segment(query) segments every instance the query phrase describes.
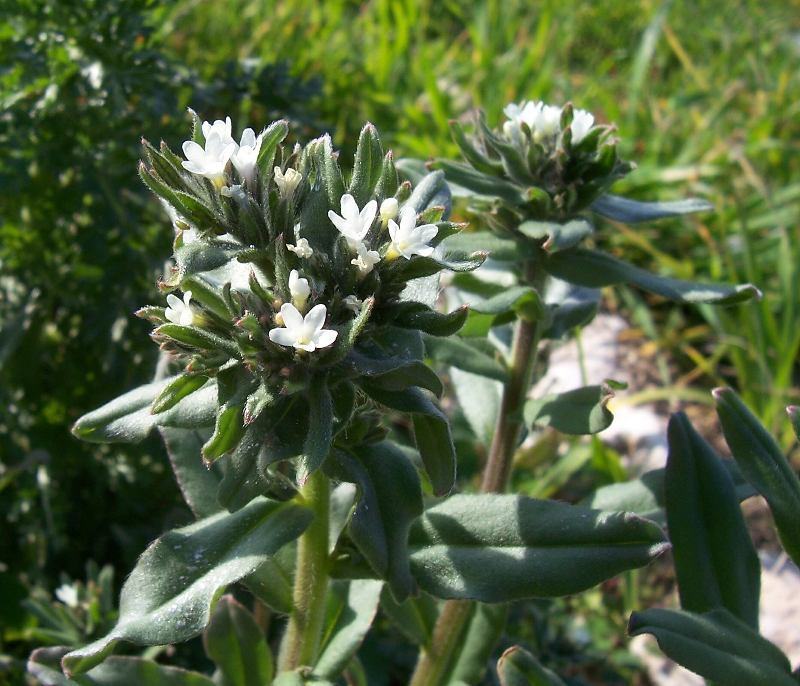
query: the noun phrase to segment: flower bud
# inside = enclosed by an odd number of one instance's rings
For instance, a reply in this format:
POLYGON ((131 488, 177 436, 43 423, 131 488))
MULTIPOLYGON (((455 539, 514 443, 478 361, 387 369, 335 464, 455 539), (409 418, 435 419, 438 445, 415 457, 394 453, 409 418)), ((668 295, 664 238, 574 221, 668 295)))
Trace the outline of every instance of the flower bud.
POLYGON ((386 226, 390 220, 396 219, 399 209, 399 204, 396 198, 391 197, 385 199, 382 203, 379 211, 382 225, 386 226))

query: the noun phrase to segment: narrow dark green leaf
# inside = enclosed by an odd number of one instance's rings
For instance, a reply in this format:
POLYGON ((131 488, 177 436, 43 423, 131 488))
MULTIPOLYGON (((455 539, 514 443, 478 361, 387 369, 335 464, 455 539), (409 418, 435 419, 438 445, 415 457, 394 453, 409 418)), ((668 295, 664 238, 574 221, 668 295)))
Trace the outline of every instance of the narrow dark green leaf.
POLYGON ((525 245, 523 241, 513 240, 509 238, 500 237, 488 231, 462 231, 450 237, 442 244, 445 250, 469 254, 477 252, 483 252, 488 253, 492 260, 504 262, 515 262, 529 255, 533 250, 529 245, 525 245))
POLYGON ((473 254, 469 255, 457 253, 451 253, 440 259, 429 256, 415 256, 408 260, 402 257, 397 258, 392 267, 393 273, 398 280, 408 281, 414 279, 418 279, 434 275, 444 270, 448 270, 456 272, 466 272, 473 271, 482 265, 486 258, 486 254, 473 254))
POLYGON ((522 205, 525 201, 520 188, 509 182, 494 176, 487 175, 475 170, 468 166, 460 163, 446 160, 436 160, 435 167, 442 170, 448 180, 477 194, 499 198, 516 205, 522 205))
POLYGON ((504 631, 509 609, 506 604, 490 605, 474 603, 470 617, 448 672, 447 683, 463 682, 467 684, 480 683, 489 666, 489 660, 504 631))
POLYGON ((315 675, 328 679, 335 679, 344 669, 358 650, 371 625, 377 611, 383 582, 375 580, 336 581, 332 583, 329 592, 326 611, 326 618, 319 656, 313 670, 315 675))
POLYGON ((401 601, 413 592, 415 587, 409 568, 408 551, 408 530, 412 520, 422 512, 422 493, 418 474, 406 455, 391 443, 385 441, 361 447, 352 452, 334 451, 324 467, 334 478, 356 484, 358 491, 357 504, 348 529, 351 538, 377 574, 387 581, 395 598, 401 601))
POLYGON ((500 175, 502 172, 502 165, 499 161, 491 159, 478 149, 467 137, 461 124, 454 120, 449 122, 452 136, 460 151, 469 164, 479 172, 491 175, 500 175))
POLYGON ((655 524, 630 513, 604 512, 552 501, 544 501, 510 495, 455 495, 429 510, 413 524, 409 537, 412 571, 421 588, 439 598, 475 599, 484 602, 505 602, 524 598, 561 596, 582 591, 625 570, 644 566, 667 548, 663 532, 655 524))
POLYGON ((735 393, 731 389, 721 388, 713 392, 724 436, 738 465, 746 478, 768 502, 784 549, 795 562, 800 564, 800 480, 775 440, 735 393))
POLYGON ((415 208, 418 214, 430 207, 436 206, 445 208, 441 218, 448 219, 452 204, 452 199, 449 187, 445 179, 445 175, 440 171, 432 171, 424 176, 416 183, 413 192, 405 204, 415 208))
POLYGON ((449 313, 438 312, 421 303, 409 302, 399 303, 393 323, 397 326, 405 328, 417 329, 428 334, 438 336, 450 336, 456 333, 463 325, 469 313, 467 307, 462 307, 449 313))
POLYGON ((298 462, 297 471, 297 479, 300 484, 304 483, 310 474, 320 468, 331 450, 333 439, 333 423, 334 419, 332 398, 326 380, 323 376, 311 383, 306 394, 309 405, 309 416, 308 431, 305 438, 302 456, 298 462))
POLYGON ((513 286, 494 296, 484 299, 471 299, 469 303, 470 309, 478 313, 496 315, 500 315, 515 311, 519 316, 533 321, 541 319, 545 314, 544 306, 540 294, 531 286, 513 286))
POLYGON ((165 442, 171 465, 184 499, 197 518, 207 517, 219 512, 221 508, 216 496, 221 478, 215 469, 209 469, 202 461, 201 450, 209 435, 207 432, 200 432, 196 430, 161 427, 160 432, 165 442))
POLYGON ((293 541, 283 547, 259 566, 254 572, 244 577, 241 581, 258 600, 277 613, 287 615, 291 613, 293 605, 293 583, 294 567, 296 559, 296 542, 293 541))
POLYGON ((352 178, 347 190, 355 199, 359 207, 363 206, 372 196, 381 174, 384 155, 377 130, 371 123, 367 123, 361 131, 357 145, 352 178))
POLYGON ((203 641, 205 652, 218 668, 218 673, 215 677, 216 686, 263 686, 271 682, 273 675, 272 657, 263 632, 249 611, 231 595, 224 595, 219 601, 203 634, 203 641))
POLYGON ((168 339, 197 350, 223 353, 234 359, 238 359, 241 353, 236 343, 229 339, 218 335, 197 326, 187 326, 171 323, 166 323, 156 328, 151 335, 156 342, 168 339))
POLYGON ((777 647, 762 637, 758 633, 723 608, 700 614, 656 608, 634 613, 631 617, 628 629, 630 635, 653 634, 666 655, 688 669, 716 683, 726 686, 796 686, 788 659, 777 647))
POLYGON ((593 233, 594 227, 586 219, 576 219, 563 224, 553 222, 531 221, 524 222, 517 228, 521 233, 530 238, 544 241, 542 245, 543 249, 552 254, 575 246, 593 233))
POLYGON ((543 338, 558 339, 563 337, 577 327, 586 325, 592 320, 598 311, 601 295, 600 289, 581 287, 552 277, 547 280, 544 298, 547 311, 546 325, 542 334, 543 338))
POLYGON ((32 675, 44 686, 181 686, 218 686, 208 677, 200 673, 159 664, 151 660, 129 656, 111 656, 104 663, 73 679, 69 679, 62 673, 59 663, 63 656, 70 649, 63 647, 37 649, 31 654, 27 666, 28 673, 32 675))
POLYGON ((545 667, 531 654, 519 646, 513 646, 505 651, 497 663, 497 670, 501 686, 565 686, 564 682, 553 672, 545 667))
POLYGON ((562 393, 552 394, 526 402, 524 409, 525 423, 530 426, 550 427, 567 434, 579 435, 594 434, 604 430, 610 426, 613 420, 613 415, 607 408, 608 401, 615 396, 613 392, 606 384, 585 387, 562 393))
POLYGON ((731 478, 712 448, 701 438, 681 412, 671 417, 668 429, 669 452, 665 478, 665 496, 667 519, 682 608, 694 612, 703 612, 722 606, 757 630, 760 583, 760 564, 746 527, 731 478))
POLYGON ((256 163, 260 174, 264 178, 268 178, 272 175, 273 169, 273 164, 278 146, 281 144, 288 134, 289 128, 287 120, 278 120, 270 124, 262 133, 262 143, 256 163))
POLYGON ((164 388, 155 399, 151 407, 151 413, 157 414, 165 411, 173 407, 184 398, 203 387, 208 381, 208 377, 199 375, 180 374, 169 383, 164 388))
POLYGON ((459 404, 476 439, 487 446, 490 444, 496 428, 497 418, 500 410, 503 387, 501 382, 484 376, 480 376, 455 367, 450 369, 450 379, 454 392, 459 404))
POLYGON ((306 508, 293 503, 279 503, 259 497, 234 514, 219 513, 186 527, 168 532, 157 539, 142 555, 122 588, 118 623, 109 634, 82 648, 70 652, 62 659, 62 666, 68 674, 81 674, 104 660, 120 639, 141 645, 163 645, 183 641, 198 634, 208 623, 212 604, 220 589, 251 573, 281 547, 299 536, 311 521, 312 513, 306 508))
POLYGON ((424 647, 429 647, 438 614, 437 603, 431 596, 423 592, 415 597, 410 597, 399 603, 395 601, 388 588, 384 588, 380 601, 382 611, 404 636, 417 645, 424 647))
POLYGON ((678 201, 660 202, 641 202, 610 194, 602 196, 591 205, 591 209, 598 214, 613 220, 625 223, 637 223, 701 212, 713 211, 713 205, 704 199, 692 198, 678 201))
POLYGON ((435 494, 440 495, 448 493, 455 483, 456 469, 456 457, 447 417, 424 392, 414 387, 401 391, 389 391, 376 385, 370 380, 362 379, 359 384, 371 398, 388 407, 412 415, 416 444, 435 494))
POLYGON ((545 262, 545 267, 550 274, 576 285, 594 288, 625 283, 679 302, 727 305, 761 297, 760 291, 751 284, 732 285, 696 283, 655 275, 601 252, 576 248, 551 255, 545 262))
POLYGON ((124 394, 95 410, 81 417, 71 429, 75 436, 87 441, 100 443, 127 442, 135 443, 143 440, 155 426, 168 426, 180 428, 195 428, 213 425, 215 413, 217 392, 216 384, 212 383, 180 401, 171 409, 154 416, 150 410, 151 405, 167 385, 174 381, 176 377, 169 378, 151 383, 124 394))
POLYGON ((502 382, 506 381, 508 375, 506 369, 501 363, 468 340, 462 340, 457 337, 447 338, 424 336, 426 354, 435 361, 452 366, 474 374, 487 377, 502 382))

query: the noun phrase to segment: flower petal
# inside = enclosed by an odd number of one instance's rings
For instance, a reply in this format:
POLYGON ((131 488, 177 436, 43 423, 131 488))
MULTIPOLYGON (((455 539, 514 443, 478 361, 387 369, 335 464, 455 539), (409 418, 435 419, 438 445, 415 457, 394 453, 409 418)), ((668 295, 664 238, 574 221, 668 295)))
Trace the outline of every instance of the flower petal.
POLYGON ((361 211, 359 217, 361 221, 362 230, 364 234, 371 226, 375 218, 377 211, 377 200, 372 200, 367 203, 361 211))
POLYGON ((284 303, 281 307, 280 313, 287 328, 294 332, 299 332, 303 326, 304 322, 303 317, 294 305, 290 303, 284 303))
POLYGON ((268 336, 271 341, 280 345, 287 346, 294 346, 297 337, 287 328, 274 328, 269 331, 268 336))
POLYGON ((318 304, 311 309, 305 316, 303 324, 309 333, 314 334, 320 330, 324 324, 327 313, 327 307, 323 304, 318 304))
POLYGON ((345 234, 347 233, 348 221, 331 210, 328 211, 328 216, 331 221, 339 231, 340 233, 345 234))
POLYGON ((355 219, 359 217, 359 210, 355 200, 351 194, 344 194, 341 199, 341 208, 342 216, 347 220, 355 219))
POLYGON ((313 341, 317 348, 327 347, 334 343, 338 335, 338 331, 327 329, 322 329, 314 336, 313 341))
POLYGON ((199 162, 201 160, 205 157, 205 151, 201 146, 194 141, 185 141, 182 145, 183 152, 187 160, 199 162))
POLYGON ((256 137, 253 128, 246 128, 242 134, 240 145, 242 147, 247 147, 254 148, 255 146, 256 137))

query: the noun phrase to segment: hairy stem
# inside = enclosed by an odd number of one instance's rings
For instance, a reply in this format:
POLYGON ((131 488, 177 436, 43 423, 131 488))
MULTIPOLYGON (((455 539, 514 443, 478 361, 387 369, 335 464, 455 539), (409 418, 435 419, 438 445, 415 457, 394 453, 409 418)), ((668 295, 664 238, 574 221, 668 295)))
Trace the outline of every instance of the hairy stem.
POLYGON ((324 619, 326 594, 328 583, 329 481, 318 469, 310 475, 301 489, 301 494, 306 504, 313 510, 314 519, 298 541, 292 613, 282 642, 279 659, 280 671, 292 670, 302 666, 312 666, 316 660, 324 619))
MULTIPOLYGON (((507 381, 504 387, 494 433, 483 474, 480 491, 484 493, 501 493, 505 491, 523 423, 522 411, 531 381, 540 334, 538 323, 519 318, 515 326, 507 381)), ((430 649, 421 652, 409 686, 440 686, 461 641, 474 604, 470 601, 447 600, 435 625, 430 649)), ((542 285, 529 264, 526 274, 530 282, 538 287, 542 285)))

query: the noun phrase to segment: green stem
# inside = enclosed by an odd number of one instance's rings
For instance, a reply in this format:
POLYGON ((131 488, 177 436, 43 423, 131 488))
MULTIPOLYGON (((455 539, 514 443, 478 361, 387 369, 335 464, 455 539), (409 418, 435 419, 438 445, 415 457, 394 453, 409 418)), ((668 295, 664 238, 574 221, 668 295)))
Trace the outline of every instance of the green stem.
MULTIPOLYGON (((481 493, 501 493, 505 491, 523 423, 523 408, 531 382, 540 332, 538 323, 520 319, 516 323, 512 344, 507 383, 504 387, 494 435, 482 478, 481 493)), ((461 642, 474 605, 471 601, 447 600, 434 628, 430 649, 422 650, 409 686, 440 686, 461 642)), ((528 279, 537 286, 542 285, 536 282, 529 265, 527 272, 528 279)))
POLYGON ((326 593, 328 584, 329 503, 330 493, 328 478, 318 470, 308 477, 300 492, 304 501, 313 511, 314 519, 298 541, 293 600, 293 608, 280 650, 279 667, 281 671, 292 670, 302 666, 312 666, 316 660, 324 621, 326 593))

